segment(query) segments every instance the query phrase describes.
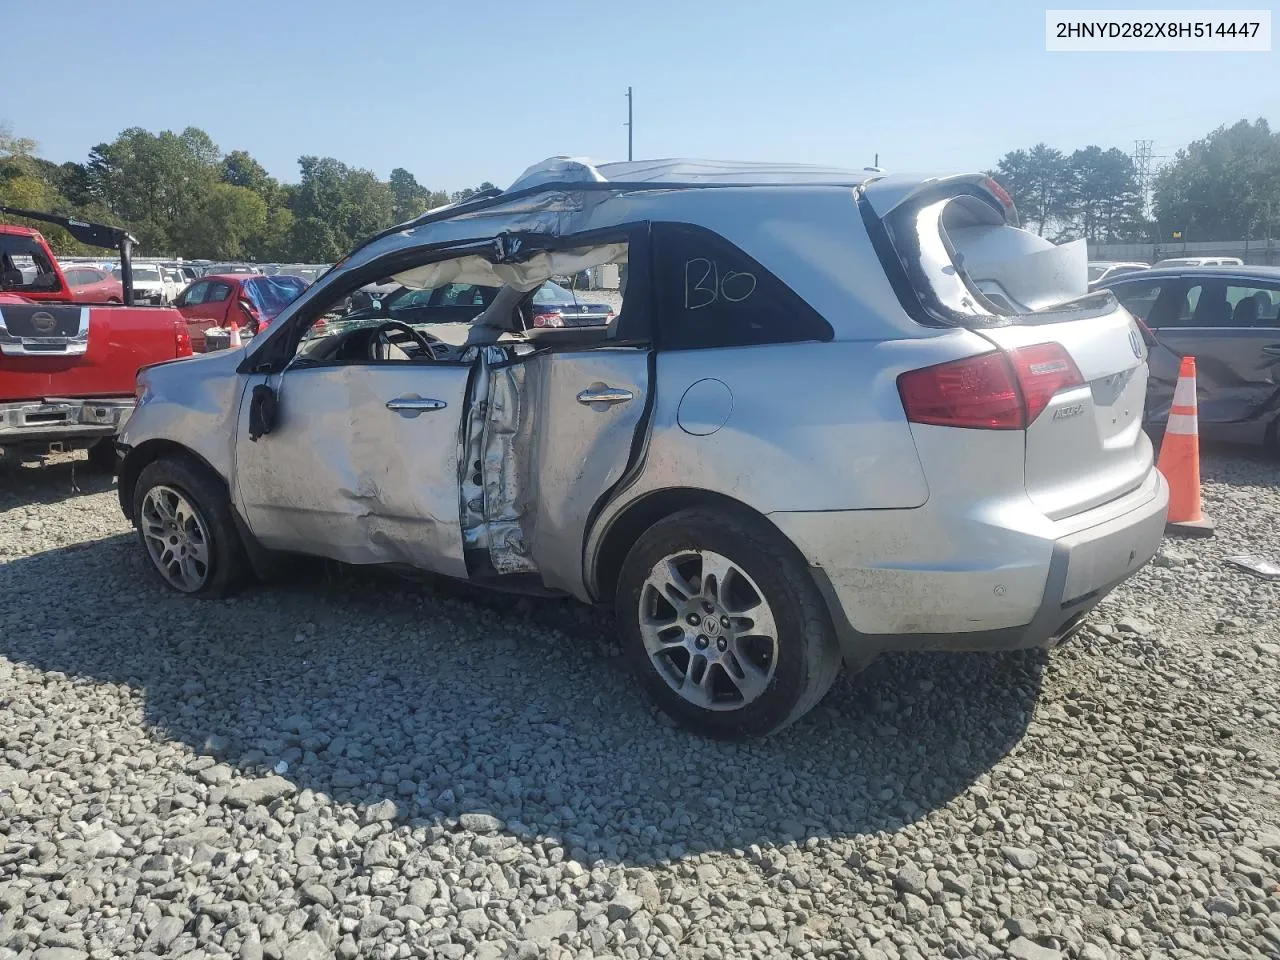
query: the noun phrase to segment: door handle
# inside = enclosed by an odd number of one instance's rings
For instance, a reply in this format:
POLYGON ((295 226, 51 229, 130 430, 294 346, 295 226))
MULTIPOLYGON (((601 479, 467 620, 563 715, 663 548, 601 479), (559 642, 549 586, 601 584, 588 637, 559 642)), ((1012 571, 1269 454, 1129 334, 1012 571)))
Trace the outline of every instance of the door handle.
POLYGON ((580 392, 576 398, 580 403, 587 404, 601 403, 609 405, 627 402, 633 399, 633 393, 629 390, 601 385, 591 387, 580 392))
POLYGON ((408 395, 385 402, 386 408, 406 418, 415 418, 423 413, 445 408, 447 403, 438 399, 425 398, 415 395, 408 395))
POLYGON ((1264 355, 1271 357, 1280 357, 1280 344, 1271 344, 1262 346, 1261 351, 1264 355))

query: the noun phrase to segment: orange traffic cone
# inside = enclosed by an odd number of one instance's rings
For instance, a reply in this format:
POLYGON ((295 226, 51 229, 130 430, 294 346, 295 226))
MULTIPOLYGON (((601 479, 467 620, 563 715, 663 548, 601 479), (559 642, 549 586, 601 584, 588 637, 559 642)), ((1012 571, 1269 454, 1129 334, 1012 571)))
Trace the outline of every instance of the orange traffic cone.
POLYGON ((1195 357, 1183 357, 1158 461, 1158 468, 1167 480, 1170 490, 1166 533, 1205 537, 1214 535, 1214 524, 1202 513, 1198 441, 1198 423, 1195 357))
POLYGON ((233 320, 230 325, 230 338, 229 347, 232 349, 240 348, 243 344, 238 324, 233 320))

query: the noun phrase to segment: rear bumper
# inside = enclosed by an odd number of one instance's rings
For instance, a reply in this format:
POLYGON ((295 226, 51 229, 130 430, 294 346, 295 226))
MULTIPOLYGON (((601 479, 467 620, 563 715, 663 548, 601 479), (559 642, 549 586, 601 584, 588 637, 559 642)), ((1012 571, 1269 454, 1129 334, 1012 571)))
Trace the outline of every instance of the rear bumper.
POLYGON ((805 555, 828 604, 848 659, 896 649, 996 650, 1049 647, 1065 637, 1109 591, 1148 562, 1157 550, 1164 532, 1169 487, 1154 468, 1142 485, 1120 499, 1063 521, 1049 521, 1028 502, 982 506, 964 517, 942 518, 929 509, 772 514, 771 518, 805 555))
POLYGON ((46 398, 39 400, 0 403, 0 445, 36 444, 114 436, 126 423, 135 406, 134 398, 46 398))

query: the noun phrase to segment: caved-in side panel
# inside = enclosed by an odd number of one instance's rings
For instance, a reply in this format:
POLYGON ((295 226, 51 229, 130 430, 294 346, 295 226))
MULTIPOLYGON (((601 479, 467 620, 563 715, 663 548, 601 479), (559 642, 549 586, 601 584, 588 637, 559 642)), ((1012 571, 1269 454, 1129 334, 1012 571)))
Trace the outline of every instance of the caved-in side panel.
POLYGON ((252 531, 266 547, 324 555, 349 563, 403 563, 452 576, 465 576, 459 527, 457 492, 459 432, 468 374, 467 366, 405 364, 293 369, 280 378, 279 415, 273 430, 255 442, 247 439, 247 403, 242 411, 236 454, 236 490, 241 510, 252 531), (437 409, 405 414, 386 407, 397 398, 434 399, 444 404, 437 409))
POLYGON ((488 531, 489 557, 495 571, 502 575, 537 571, 537 566, 530 552, 527 531, 536 521, 536 503, 531 482, 532 444, 537 381, 535 365, 525 362, 491 367, 484 436, 483 463, 485 521, 488 531))
POLYGON ((536 514, 536 486, 533 482, 531 447, 535 428, 538 376, 528 360, 511 363, 502 347, 483 347, 478 358, 474 392, 467 424, 460 480, 462 535, 465 548, 469 553, 484 551, 493 572, 502 575, 536 572, 537 566, 530 553, 527 531, 536 514))

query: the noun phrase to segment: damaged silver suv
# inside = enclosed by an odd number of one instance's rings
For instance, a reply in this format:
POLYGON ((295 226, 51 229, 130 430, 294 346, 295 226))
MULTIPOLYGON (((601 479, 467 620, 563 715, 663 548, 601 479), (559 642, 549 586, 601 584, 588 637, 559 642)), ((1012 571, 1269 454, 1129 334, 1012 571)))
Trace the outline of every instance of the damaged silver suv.
POLYGON ((120 500, 158 574, 173 588, 197 596, 222 597, 281 552, 313 554, 355 564, 399 565, 509 590, 549 591, 614 606, 628 656, 645 691, 673 718, 699 733, 731 738, 765 735, 800 717, 825 695, 842 663, 860 667, 881 651, 926 648, 985 650, 1050 646, 1072 633, 1090 607, 1154 555, 1164 527, 1167 491, 1141 427, 1147 372, 1143 337, 1109 292, 1088 293, 1084 243, 1055 246, 1019 228, 1009 195, 982 174, 925 179, 807 167, 664 161, 601 165, 557 157, 530 169, 509 188, 431 212, 369 240, 326 274, 246 348, 143 369, 138 378, 138 407, 121 436, 120 500), (582 299, 610 305, 598 323, 539 325, 537 291, 553 276, 585 283, 582 299), (396 284, 392 295, 355 307, 350 295, 371 283, 396 284))

